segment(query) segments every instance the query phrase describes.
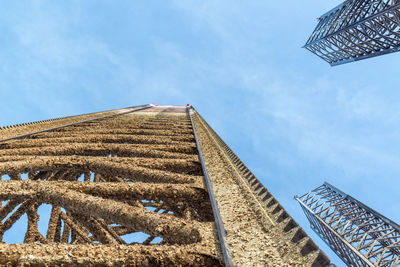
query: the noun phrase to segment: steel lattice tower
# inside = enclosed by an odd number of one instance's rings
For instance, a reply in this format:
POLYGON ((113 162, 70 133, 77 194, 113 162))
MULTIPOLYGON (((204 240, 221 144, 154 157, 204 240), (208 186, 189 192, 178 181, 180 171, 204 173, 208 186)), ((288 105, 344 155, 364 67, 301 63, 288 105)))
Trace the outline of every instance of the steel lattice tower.
POLYGON ((246 266, 325 266, 329 264, 329 260, 253 174, 192 107, 144 105, 140 106, 5 127, 0 130, 0 226, 0 266, 14 266, 246 266), (8 242, 9 233, 22 234, 20 242, 8 242), (24 217, 26 228, 14 228, 24 217))
POLYGON ((332 66, 399 51, 400 49, 400 0, 347 0, 338 6, 320 17, 318 25, 313 32, 304 47, 320 57, 332 65, 332 66))
POLYGON ((400 265, 400 226, 357 200, 341 191, 328 183, 324 183, 323 185, 300 197, 295 197, 300 204, 310 223, 311 227, 335 252, 348 266, 384 266, 391 267, 400 265))

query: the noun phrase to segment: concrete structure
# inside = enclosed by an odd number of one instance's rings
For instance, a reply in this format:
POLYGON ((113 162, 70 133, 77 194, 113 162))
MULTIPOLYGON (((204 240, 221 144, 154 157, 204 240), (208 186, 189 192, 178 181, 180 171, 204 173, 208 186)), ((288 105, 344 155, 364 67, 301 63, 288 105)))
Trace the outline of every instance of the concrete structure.
POLYGON ((0 211, 0 234, 2 238, 14 230, 13 226, 19 219, 27 218, 23 240, 15 244, 7 244, 7 238, 0 245, 0 265, 23 266, 222 266, 323 266, 329 265, 329 260, 268 191, 192 107, 144 105, 140 106, 0 128, 0 197, 2 204, 0 211))

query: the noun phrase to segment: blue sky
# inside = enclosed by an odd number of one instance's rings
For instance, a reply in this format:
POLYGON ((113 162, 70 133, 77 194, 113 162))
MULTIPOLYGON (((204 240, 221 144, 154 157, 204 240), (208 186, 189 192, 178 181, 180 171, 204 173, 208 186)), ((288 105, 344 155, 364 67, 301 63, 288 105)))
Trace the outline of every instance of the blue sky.
POLYGON ((341 2, 339 1, 238 1, 234 0, 136 1, 89 1, 9 1, 3 4, 0 19, 0 96, 2 100, 0 125, 5 125, 149 103, 166 104, 192 104, 270 190, 290 213, 338 265, 342 264, 317 236, 313 234, 293 195, 305 193, 327 181, 394 220, 400 222, 399 182, 400 158, 399 53, 384 56, 332 68, 316 56, 301 48, 316 25, 316 18, 341 2))

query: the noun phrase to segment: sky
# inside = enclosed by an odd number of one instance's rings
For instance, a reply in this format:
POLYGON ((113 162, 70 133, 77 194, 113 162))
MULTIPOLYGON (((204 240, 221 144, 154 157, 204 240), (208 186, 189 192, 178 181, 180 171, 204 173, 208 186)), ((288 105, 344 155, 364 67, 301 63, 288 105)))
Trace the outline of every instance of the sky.
POLYGON ((400 170, 400 111, 399 68, 400 52, 334 67, 302 48, 317 23, 316 18, 339 4, 339 0, 277 1, 198 0, 164 1, 116 1, 88 0, 84 1, 9 1, 2 4, 0 20, 0 91, 1 107, 0 126, 151 103, 164 104, 192 104, 332 260, 338 266, 344 265, 327 246, 312 231, 294 196, 303 194, 327 181, 398 223, 400 222, 399 182, 400 170))

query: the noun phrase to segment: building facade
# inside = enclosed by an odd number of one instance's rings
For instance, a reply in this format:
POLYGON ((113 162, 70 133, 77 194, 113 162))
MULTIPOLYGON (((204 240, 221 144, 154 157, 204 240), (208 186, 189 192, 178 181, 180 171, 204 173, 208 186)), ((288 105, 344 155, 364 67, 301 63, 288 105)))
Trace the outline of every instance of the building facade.
POLYGON ((0 185, 0 235, 3 241, 0 245, 0 265, 45 266, 226 266, 329 266, 329 260, 263 185, 212 129, 193 107, 187 106, 168 106, 145 105, 0 128, 0 174, 2 178, 0 185))

